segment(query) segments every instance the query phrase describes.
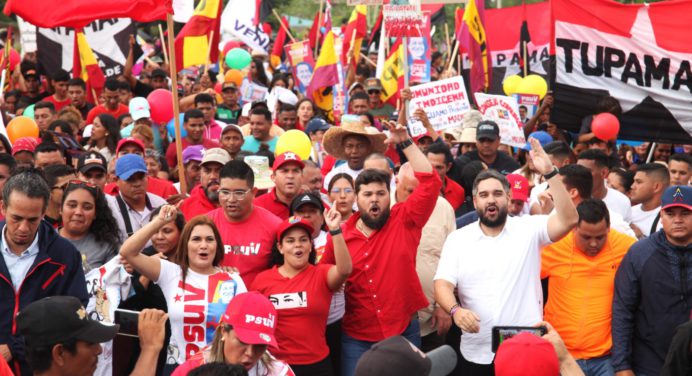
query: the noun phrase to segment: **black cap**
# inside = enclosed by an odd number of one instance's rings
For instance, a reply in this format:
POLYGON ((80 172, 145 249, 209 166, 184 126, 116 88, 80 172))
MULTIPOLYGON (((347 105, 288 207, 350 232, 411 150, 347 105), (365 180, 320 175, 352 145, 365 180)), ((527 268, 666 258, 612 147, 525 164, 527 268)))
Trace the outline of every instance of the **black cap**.
POLYGON ((291 203, 291 214, 292 214, 301 207, 306 204, 310 204, 318 208, 321 213, 324 209, 324 205, 321 198, 312 193, 304 193, 295 197, 291 203))
POLYGON ((485 139, 495 140, 499 138, 499 134, 500 134, 498 125, 494 121, 490 120, 484 120, 479 122, 477 127, 476 134, 476 140, 485 139))
POLYGON ((107 160, 98 152, 92 151, 85 153, 79 158, 77 166, 77 170, 82 173, 85 173, 90 170, 94 169, 98 169, 104 172, 107 172, 107 160))
POLYGON ((167 78, 167 76, 166 71, 162 70, 164 69, 156 68, 151 73, 150 77, 153 78, 158 77, 167 78))
POLYGON ((306 125, 305 132, 309 135, 316 132, 320 130, 326 131, 327 130, 331 127, 324 119, 318 117, 314 117, 308 121, 306 125))
POLYGON ((25 341, 28 346, 50 346, 74 339, 94 343, 101 343, 106 342, 114 338, 120 325, 107 325, 89 318, 86 310, 75 296, 54 296, 41 299, 30 304, 18 313, 17 320, 19 333, 24 336, 25 341))
POLYGON ((429 375, 432 367, 432 363, 430 359, 414 345, 401 336, 394 336, 374 344, 371 348, 362 355, 357 364, 355 370, 355 376, 361 376, 418 375, 429 375))

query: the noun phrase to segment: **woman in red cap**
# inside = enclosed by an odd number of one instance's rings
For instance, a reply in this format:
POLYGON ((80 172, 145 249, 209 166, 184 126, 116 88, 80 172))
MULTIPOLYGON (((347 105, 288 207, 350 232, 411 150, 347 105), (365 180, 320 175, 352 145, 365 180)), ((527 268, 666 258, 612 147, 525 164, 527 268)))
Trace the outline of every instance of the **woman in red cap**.
POLYGON ((237 295, 228 306, 219 325, 215 328, 213 343, 181 365, 173 372, 172 376, 185 376, 194 369, 206 363, 219 362, 236 365, 242 365, 248 372, 248 376, 295 376, 288 365, 275 359, 267 350, 269 345, 276 347, 275 333, 277 322, 277 314, 275 309, 266 297, 256 292, 249 292, 237 295))
POLYGON ((274 267, 259 274, 253 282, 252 289, 258 291, 268 297, 277 309, 279 324, 276 331, 278 343, 278 348, 271 351, 277 358, 287 362, 298 376, 305 375, 316 376, 333 374, 325 333, 328 314, 333 293, 339 289, 351 273, 352 265, 350 254, 340 228, 341 216, 335 208, 331 208, 325 215, 325 220, 330 232, 335 254, 336 265, 314 265, 316 254, 311 235, 313 231, 311 224, 307 220, 296 217, 292 217, 282 223, 277 230, 277 242, 272 253, 274 267))

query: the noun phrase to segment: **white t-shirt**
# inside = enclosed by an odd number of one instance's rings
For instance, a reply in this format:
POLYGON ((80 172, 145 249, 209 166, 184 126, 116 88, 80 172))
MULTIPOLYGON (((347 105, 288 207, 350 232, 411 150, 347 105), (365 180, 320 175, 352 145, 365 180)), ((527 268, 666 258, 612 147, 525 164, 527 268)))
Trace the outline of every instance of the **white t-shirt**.
MULTIPOLYGON (((632 223, 636 225, 644 235, 648 237, 651 231, 650 231, 654 221, 660 211, 660 206, 654 209, 649 211, 642 210, 642 204, 639 204, 632 207, 632 223)), ((660 219, 657 225, 656 230, 662 228, 662 223, 660 219)))
MULTIPOLYGON (((126 203, 126 206, 132 229, 132 234, 148 223, 151 212, 155 209, 167 203, 164 199, 157 195, 147 192, 146 194, 151 205, 151 210, 145 206, 144 210, 140 212, 132 208, 126 203)), ((120 210, 116 196, 106 195, 107 202, 115 219, 120 231, 120 237, 122 243, 129 237, 128 234, 123 215, 120 210)), ((148 241, 145 247, 151 245, 148 241)))
POLYGON ((608 208, 612 212, 616 212, 622 216, 624 220, 628 224, 632 222, 631 208, 631 204, 630 200, 627 196, 620 192, 616 190, 611 188, 607 188, 607 193, 603 200, 608 208))
MULTIPOLYGON (((92 269, 85 275, 89 300, 86 308, 88 317, 104 324, 114 324, 114 313, 121 301, 128 298, 131 290, 131 280, 130 276, 120 264, 120 256, 118 255, 100 267, 92 269)), ((97 376, 112 376, 113 350, 112 340, 101 344, 102 348, 102 352, 98 357, 97 369, 93 374, 97 376)))
POLYGON ((485 236, 477 222, 455 231, 446 238, 434 280, 445 280, 457 286, 461 307, 470 310, 481 318, 479 333, 464 333, 461 337, 460 350, 466 360, 479 364, 490 364, 495 356, 491 350, 491 330, 493 326, 533 326, 543 318, 543 296, 540 281, 541 249, 551 243, 547 229, 548 215, 509 217, 501 233, 495 237, 485 236))
POLYGON ((159 277, 156 283, 161 288, 167 303, 171 330, 172 341, 175 345, 173 350, 180 364, 205 347, 212 341, 215 330, 229 302, 238 294, 248 291, 238 273, 231 274, 218 270, 215 274, 209 275, 200 274, 188 269, 184 286, 182 282, 182 270, 180 266, 166 260, 161 260, 161 268, 159 277))

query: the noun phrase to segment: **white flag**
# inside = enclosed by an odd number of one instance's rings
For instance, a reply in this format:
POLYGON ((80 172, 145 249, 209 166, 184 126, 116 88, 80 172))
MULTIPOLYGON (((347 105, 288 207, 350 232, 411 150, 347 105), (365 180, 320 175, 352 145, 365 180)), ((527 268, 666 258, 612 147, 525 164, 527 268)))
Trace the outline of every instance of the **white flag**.
POLYGON ((261 26, 254 26, 255 6, 248 6, 247 0, 230 0, 223 12, 221 21, 222 47, 225 43, 233 37, 240 40, 247 45, 256 50, 262 51, 265 53, 269 53, 270 37, 262 30, 261 26))

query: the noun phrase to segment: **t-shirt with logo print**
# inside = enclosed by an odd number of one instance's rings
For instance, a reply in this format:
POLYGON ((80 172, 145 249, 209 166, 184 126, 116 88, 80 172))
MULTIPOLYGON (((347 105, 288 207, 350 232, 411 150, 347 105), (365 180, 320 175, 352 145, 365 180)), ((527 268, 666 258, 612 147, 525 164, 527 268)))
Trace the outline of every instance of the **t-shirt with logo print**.
POLYGON ((276 266, 259 274, 251 288, 268 297, 275 307, 278 315, 277 325, 275 334, 279 348, 270 350, 273 355, 291 365, 302 365, 316 363, 326 358, 329 354, 325 335, 327 319, 333 292, 327 284, 327 273, 333 265, 323 264, 317 266, 311 265, 292 278, 283 277, 276 266))
POLYGON ((229 302, 238 294, 247 292, 247 288, 237 273, 227 273, 220 270, 213 274, 209 275, 200 274, 188 269, 184 284, 182 280, 182 270, 180 266, 166 260, 161 260, 161 268, 159 277, 156 283, 161 289, 167 302, 169 318, 171 326, 172 345, 173 354, 169 354, 177 357, 179 365, 208 345, 213 338, 215 330, 229 302))
POLYGON ((269 268, 269 262, 272 248, 276 239, 276 230, 281 222, 280 218, 263 208, 255 206, 248 218, 240 222, 230 222, 225 216, 223 208, 215 209, 207 214, 214 222, 220 233, 224 246, 225 255, 221 265, 237 268, 246 286, 251 286, 257 274, 269 268))

